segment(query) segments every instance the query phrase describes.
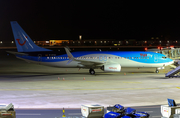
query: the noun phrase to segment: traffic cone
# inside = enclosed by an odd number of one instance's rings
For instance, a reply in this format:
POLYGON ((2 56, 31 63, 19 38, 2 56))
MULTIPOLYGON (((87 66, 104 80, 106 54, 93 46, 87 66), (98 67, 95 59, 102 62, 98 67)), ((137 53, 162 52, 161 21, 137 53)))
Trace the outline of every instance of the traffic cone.
POLYGON ((85 77, 82 79, 85 80, 85 77))
POLYGON ((126 73, 123 74, 126 75, 126 73))
POLYGON ((63 82, 65 80, 63 77, 63 82))
POLYGON ((60 80, 59 76, 58 79, 59 80, 60 80))

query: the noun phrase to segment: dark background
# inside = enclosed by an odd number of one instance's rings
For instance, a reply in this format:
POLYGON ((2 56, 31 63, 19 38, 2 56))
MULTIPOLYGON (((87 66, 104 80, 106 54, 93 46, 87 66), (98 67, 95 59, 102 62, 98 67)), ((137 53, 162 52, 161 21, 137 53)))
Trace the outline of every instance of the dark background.
POLYGON ((0 0, 0 40, 5 41, 9 41, 13 40, 13 35, 11 30, 10 21, 17 21, 30 37, 34 40, 64 39, 71 39, 76 40, 80 34, 83 36, 83 39, 114 39, 118 40, 129 39, 143 40, 158 36, 169 37, 170 40, 180 40, 180 11, 179 2, 169 2, 161 1, 157 2, 149 1, 124 1, 120 0, 114 1, 94 1, 86 0, 82 1, 76 0, 69 0, 65 1, 57 0, 48 0, 44 1, 40 0, 0 0))

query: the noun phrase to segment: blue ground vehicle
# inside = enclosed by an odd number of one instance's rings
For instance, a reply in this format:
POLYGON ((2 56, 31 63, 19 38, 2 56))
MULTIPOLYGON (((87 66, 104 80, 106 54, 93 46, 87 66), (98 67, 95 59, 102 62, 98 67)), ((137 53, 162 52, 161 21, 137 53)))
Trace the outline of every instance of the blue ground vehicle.
POLYGON ((109 112, 104 115, 104 118, 149 118, 150 115, 148 113, 144 112, 138 112, 134 109, 129 107, 125 109, 124 108, 124 107, 118 104, 116 104, 116 106, 115 104, 112 110, 112 111, 109 112))

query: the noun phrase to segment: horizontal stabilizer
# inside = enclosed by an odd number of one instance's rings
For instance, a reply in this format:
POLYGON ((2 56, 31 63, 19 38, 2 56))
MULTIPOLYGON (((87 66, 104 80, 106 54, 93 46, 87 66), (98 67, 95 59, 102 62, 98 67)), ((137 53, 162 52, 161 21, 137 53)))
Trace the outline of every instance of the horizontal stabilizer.
POLYGON ((18 55, 27 55, 29 54, 19 52, 7 51, 5 51, 11 54, 18 55))

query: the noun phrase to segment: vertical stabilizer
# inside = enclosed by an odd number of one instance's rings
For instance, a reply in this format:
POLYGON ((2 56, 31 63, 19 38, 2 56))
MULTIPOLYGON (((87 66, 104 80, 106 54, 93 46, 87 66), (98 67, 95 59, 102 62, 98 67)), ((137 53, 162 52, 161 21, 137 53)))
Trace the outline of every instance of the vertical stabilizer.
POLYGON ((14 37, 15 42, 17 47, 18 52, 30 52, 45 51, 51 51, 51 50, 40 47, 35 44, 32 40, 21 27, 16 21, 11 21, 11 25, 14 37))

